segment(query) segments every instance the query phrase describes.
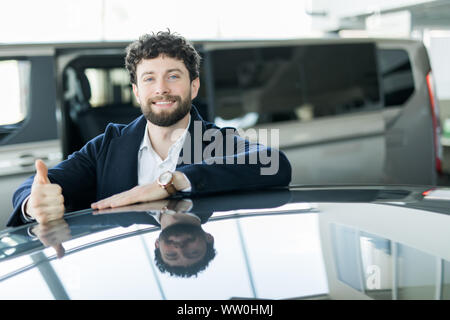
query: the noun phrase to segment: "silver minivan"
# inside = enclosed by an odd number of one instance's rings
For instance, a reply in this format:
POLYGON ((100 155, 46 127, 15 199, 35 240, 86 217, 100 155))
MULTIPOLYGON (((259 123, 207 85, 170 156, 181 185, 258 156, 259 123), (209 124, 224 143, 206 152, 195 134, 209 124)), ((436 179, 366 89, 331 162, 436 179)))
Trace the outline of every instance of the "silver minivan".
MULTIPOLYGON (((194 103, 204 118, 223 126, 233 126, 243 129, 273 129, 278 138, 265 141, 279 147, 290 159, 293 170, 292 184, 310 185, 363 184, 410 184, 435 185, 441 166, 439 111, 433 91, 433 79, 426 49, 420 41, 392 39, 350 39, 330 38, 274 41, 218 41, 194 42, 202 56, 201 89, 194 103)), ((1 227, 12 209, 11 198, 13 192, 23 180, 34 172, 34 159, 41 157, 50 167, 65 158, 103 130, 108 122, 128 123, 141 114, 134 97, 124 65, 125 48, 128 42, 114 43, 95 43, 24 45, 0 46, 0 73, 4 80, 0 84, 0 95, 5 97, 0 124, 0 193, 1 227)))
POLYGON ((433 81, 428 56, 425 48, 421 42, 409 40, 367 39, 320 39, 267 43, 240 43, 231 48, 229 44, 212 44, 205 46, 212 65, 215 120, 223 125, 271 129, 279 129, 279 144, 293 165, 293 184, 436 184, 441 165, 439 110, 433 92, 433 81))

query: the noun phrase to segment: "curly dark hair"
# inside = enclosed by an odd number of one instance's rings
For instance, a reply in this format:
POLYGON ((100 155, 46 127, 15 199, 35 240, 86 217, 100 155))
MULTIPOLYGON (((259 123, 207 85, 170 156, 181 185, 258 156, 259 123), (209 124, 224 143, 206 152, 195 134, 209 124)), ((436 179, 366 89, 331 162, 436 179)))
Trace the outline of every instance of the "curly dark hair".
POLYGON ((175 33, 171 33, 169 29, 168 31, 159 31, 156 35, 155 33, 142 35, 138 40, 133 42, 127 47, 126 52, 125 65, 130 75, 130 83, 137 84, 136 73, 137 66, 142 59, 151 59, 156 58, 161 54, 175 59, 182 60, 189 72, 190 79, 191 81, 199 77, 199 72, 201 57, 195 49, 193 45, 183 37, 175 33))
POLYGON ((166 272, 170 274, 170 276, 177 276, 182 278, 186 278, 194 276, 197 277, 198 273, 206 269, 210 262, 216 255, 216 251, 214 248, 214 244, 207 242, 206 247, 206 252, 203 258, 199 261, 192 265, 188 267, 176 266, 171 266, 164 262, 161 256, 160 248, 155 248, 154 253, 155 257, 154 259, 156 265, 162 274, 166 272))

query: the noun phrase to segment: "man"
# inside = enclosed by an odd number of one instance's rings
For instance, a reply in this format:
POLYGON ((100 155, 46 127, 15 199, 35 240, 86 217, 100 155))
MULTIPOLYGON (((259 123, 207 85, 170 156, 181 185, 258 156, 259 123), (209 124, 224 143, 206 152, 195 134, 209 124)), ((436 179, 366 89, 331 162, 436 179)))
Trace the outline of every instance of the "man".
POLYGON ((182 37, 168 32, 160 32, 152 35, 145 35, 127 47, 126 66, 129 72, 134 94, 141 107, 143 115, 128 125, 109 124, 104 133, 91 140, 81 149, 53 168, 49 170, 42 161, 36 161, 36 175, 23 183, 14 194, 13 201, 14 210, 7 225, 15 226, 34 221, 42 223, 61 218, 66 210, 74 210, 89 207, 96 209, 112 208, 136 203, 164 199, 179 193, 193 196, 235 190, 288 185, 291 179, 291 167, 285 155, 277 150, 250 143, 242 138, 234 131, 218 127, 203 120, 191 102, 197 95, 200 85, 199 73, 200 57, 191 44, 182 37), (261 160, 264 152, 276 157, 278 171, 269 175, 261 173, 264 167, 261 160), (223 151, 230 138, 233 143, 232 153, 227 147, 225 156, 223 151))

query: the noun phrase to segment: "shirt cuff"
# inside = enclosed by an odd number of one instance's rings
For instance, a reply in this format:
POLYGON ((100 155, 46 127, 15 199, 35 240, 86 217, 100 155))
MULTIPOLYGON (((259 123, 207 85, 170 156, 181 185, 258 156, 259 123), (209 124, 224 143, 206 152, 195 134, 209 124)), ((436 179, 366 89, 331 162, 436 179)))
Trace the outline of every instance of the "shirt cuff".
POLYGON ((180 192, 191 192, 192 190, 191 182, 189 180, 185 174, 181 172, 184 177, 188 182, 189 183, 189 187, 188 187, 184 189, 180 190, 180 192))
POLYGON ((26 204, 29 199, 31 195, 29 195, 22 203, 21 207, 21 211, 23 219, 27 222, 32 222, 36 220, 30 216, 29 215, 25 213, 25 208, 26 204))

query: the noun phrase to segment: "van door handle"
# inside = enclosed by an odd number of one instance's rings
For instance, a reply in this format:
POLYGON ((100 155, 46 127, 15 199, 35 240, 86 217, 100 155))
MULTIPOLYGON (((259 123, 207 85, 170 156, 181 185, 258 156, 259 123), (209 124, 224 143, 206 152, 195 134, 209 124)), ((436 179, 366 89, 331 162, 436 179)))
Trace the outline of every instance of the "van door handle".
POLYGON ((48 159, 48 157, 47 156, 39 157, 34 156, 36 155, 30 154, 23 154, 18 157, 22 160, 19 165, 22 167, 27 167, 34 166, 35 162, 36 159, 40 159, 44 161, 45 163, 48 159))

